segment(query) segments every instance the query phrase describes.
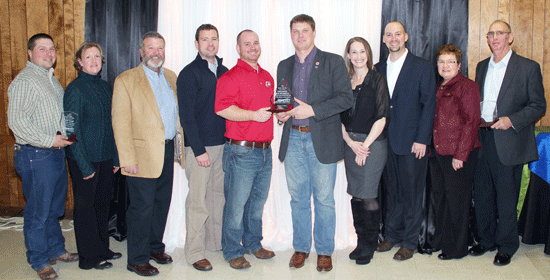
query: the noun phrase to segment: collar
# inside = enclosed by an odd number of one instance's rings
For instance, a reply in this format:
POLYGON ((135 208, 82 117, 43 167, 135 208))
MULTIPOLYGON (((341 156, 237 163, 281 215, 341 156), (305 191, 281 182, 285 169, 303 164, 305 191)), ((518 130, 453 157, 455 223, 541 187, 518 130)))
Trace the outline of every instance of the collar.
POLYGON ((510 59, 513 52, 511 48, 509 51, 503 59, 497 63, 494 62, 494 54, 492 54, 490 59, 489 62, 489 67, 494 67, 497 65, 504 65, 504 67, 507 67, 510 59))
POLYGON ((408 50, 406 47, 404 54, 394 62, 395 61, 391 61, 391 55, 388 55, 387 62, 388 65, 397 65, 401 64, 402 65, 404 63, 405 59, 408 54, 408 50))
POLYGON ((448 87, 453 85, 463 78, 464 78, 460 70, 455 77, 454 77, 448 82, 444 85, 442 85, 442 80, 439 84, 440 87, 448 87))
MULTIPOLYGON (((314 46, 314 47, 306 57, 304 61, 304 64, 309 63, 313 63, 313 61, 315 57, 317 50, 316 46, 314 46)), ((300 63, 300 61, 298 56, 295 52, 295 62, 300 63)))
POLYGON ((144 63, 141 63, 142 67, 147 75, 158 75, 156 76, 164 75, 164 67, 161 66, 160 71, 160 73, 156 73, 158 72, 152 70, 146 66, 145 67, 144 63))
POLYGON ((52 67, 47 70, 42 67, 27 60, 26 65, 26 67, 28 67, 38 74, 43 75, 45 75, 49 77, 53 76, 54 69, 52 67))
POLYGON ((263 71, 263 70, 258 62, 257 66, 258 64, 258 70, 255 69, 246 62, 242 60, 239 58, 237 62, 237 66, 241 67, 246 70, 250 72, 255 72, 259 73, 263 71))

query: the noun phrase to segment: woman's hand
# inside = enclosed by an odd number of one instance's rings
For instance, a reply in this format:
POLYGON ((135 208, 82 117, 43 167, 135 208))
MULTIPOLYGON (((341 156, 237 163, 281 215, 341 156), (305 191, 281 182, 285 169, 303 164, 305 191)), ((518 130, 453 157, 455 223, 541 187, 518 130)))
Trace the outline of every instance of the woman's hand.
POLYGON ((464 161, 453 158, 452 161, 452 165, 454 170, 456 171, 461 168, 463 167, 463 162, 464 161))
POLYGON ((348 145, 353 151, 356 155, 362 157, 366 158, 369 154, 370 153, 369 148, 364 146, 362 142, 355 141, 351 140, 353 141, 349 141, 348 145))
POLYGON ((88 176, 83 178, 83 180, 88 180, 94 177, 95 173, 96 172, 92 173, 92 174, 88 176))

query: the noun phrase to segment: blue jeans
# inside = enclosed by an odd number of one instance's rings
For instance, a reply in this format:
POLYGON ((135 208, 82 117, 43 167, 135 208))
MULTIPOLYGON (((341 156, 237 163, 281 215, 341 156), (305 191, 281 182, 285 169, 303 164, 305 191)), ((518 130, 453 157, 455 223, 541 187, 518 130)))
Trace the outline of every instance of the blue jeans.
POLYGON ((271 148, 266 149, 245 147, 237 145, 226 143, 224 147, 223 160, 223 168, 225 172, 224 185, 225 203, 223 211, 222 240, 223 255, 227 261, 244 255, 245 250, 254 252, 262 248, 262 219, 264 204, 267 199, 270 185, 272 169, 272 152, 271 148))
POLYGON ((49 259, 57 257, 65 253, 64 240, 58 218, 64 214, 68 179, 64 150, 45 149, 28 146, 19 146, 14 152, 14 161, 15 169, 22 178, 22 188, 26 201, 24 212, 24 236, 27 249, 27 260, 36 271, 49 264, 49 259))
POLYGON ((332 255, 334 248, 335 222, 335 208, 334 191, 337 167, 336 163, 326 164, 320 163, 316 156, 311 138, 311 133, 304 133, 291 129, 287 153, 285 157, 285 169, 288 188, 291 196, 291 204, 293 227, 293 246, 296 251, 309 252, 312 244, 311 205, 311 197, 313 193, 315 212, 315 217, 313 235, 315 242, 315 249, 319 255, 332 255))

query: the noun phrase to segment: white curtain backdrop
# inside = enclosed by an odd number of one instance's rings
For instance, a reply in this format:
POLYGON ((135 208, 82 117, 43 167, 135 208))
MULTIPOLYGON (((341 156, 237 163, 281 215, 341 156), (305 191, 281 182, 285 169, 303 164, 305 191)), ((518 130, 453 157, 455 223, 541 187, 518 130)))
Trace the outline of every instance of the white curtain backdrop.
MULTIPOLYGON (((262 51, 259 62, 262 67, 270 72, 276 81, 276 68, 280 61, 294 54, 294 49, 291 41, 289 23, 293 16, 304 13, 313 17, 316 22, 316 35, 315 44, 319 49, 342 55, 346 44, 349 39, 356 36, 364 37, 370 44, 373 52, 374 62, 378 61, 380 45, 380 39, 382 0, 200 0, 159 0, 159 15, 158 30, 166 39, 166 61, 164 66, 179 74, 182 68, 193 60, 197 53, 194 43, 195 30, 202 24, 211 23, 219 29, 220 47, 218 55, 224 59, 224 65, 231 69, 236 63, 238 58, 236 50, 236 37, 243 29, 251 29, 259 35, 262 51)), ((278 156, 282 127, 275 124, 273 145, 273 170, 269 196, 264 208, 263 221, 263 245, 277 251, 292 248, 292 227, 290 201, 283 164, 278 160, 278 156)), ((177 247, 184 247, 185 237, 185 201, 188 190, 188 183, 180 166, 176 164, 175 168, 173 196, 164 237, 167 251, 172 251, 177 247)), ((343 162, 339 162, 335 190, 336 212, 336 234, 335 239, 336 249, 343 249, 356 243, 350 207, 350 197, 346 192, 347 184, 343 162)))

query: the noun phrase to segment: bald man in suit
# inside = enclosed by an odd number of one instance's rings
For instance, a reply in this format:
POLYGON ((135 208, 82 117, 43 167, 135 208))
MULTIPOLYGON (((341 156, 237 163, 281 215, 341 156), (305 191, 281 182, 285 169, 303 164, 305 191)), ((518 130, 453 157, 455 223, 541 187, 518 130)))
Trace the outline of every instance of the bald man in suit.
POLYGON ((175 141, 176 134, 183 133, 178 116, 176 82, 177 78, 174 72, 163 68, 165 40, 159 33, 150 31, 144 34, 140 43, 141 65, 124 72, 115 80, 112 107, 112 123, 122 174, 126 175, 130 200, 130 205, 127 211, 128 233, 128 262, 127 269, 144 277, 159 274, 158 269, 148 263, 151 258, 160 264, 172 263, 172 258, 164 252, 165 246, 162 241, 172 193, 175 141))

